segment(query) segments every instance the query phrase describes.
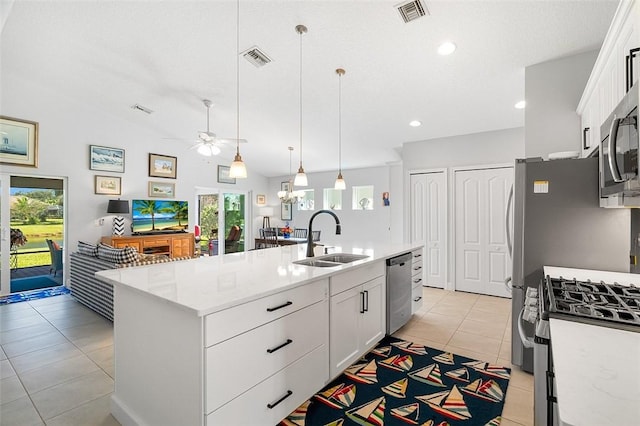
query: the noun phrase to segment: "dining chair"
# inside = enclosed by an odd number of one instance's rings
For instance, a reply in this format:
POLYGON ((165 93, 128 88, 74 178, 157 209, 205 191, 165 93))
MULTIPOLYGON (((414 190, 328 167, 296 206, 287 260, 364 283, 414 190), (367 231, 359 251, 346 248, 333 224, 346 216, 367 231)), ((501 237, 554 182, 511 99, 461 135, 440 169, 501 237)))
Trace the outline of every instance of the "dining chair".
POLYGON ((63 270, 62 255, 62 248, 59 247, 58 244, 49 239, 45 239, 47 244, 50 252, 51 260, 51 264, 50 273, 54 272, 54 277, 57 273, 57 271, 63 270))
POLYGON ((242 228, 236 225, 235 225, 230 228, 229 233, 225 241, 225 253, 238 252, 239 242, 242 232, 242 228))
POLYGON ((263 248, 279 247, 278 246, 277 233, 275 229, 271 228, 267 228, 262 230, 263 232, 263 242, 262 244, 263 248))
POLYGON ((292 237, 297 238, 307 238, 308 232, 308 230, 303 228, 294 228, 293 234, 292 237))
POLYGON ((319 241, 320 239, 321 231, 319 230, 315 231, 312 231, 312 241, 319 241))

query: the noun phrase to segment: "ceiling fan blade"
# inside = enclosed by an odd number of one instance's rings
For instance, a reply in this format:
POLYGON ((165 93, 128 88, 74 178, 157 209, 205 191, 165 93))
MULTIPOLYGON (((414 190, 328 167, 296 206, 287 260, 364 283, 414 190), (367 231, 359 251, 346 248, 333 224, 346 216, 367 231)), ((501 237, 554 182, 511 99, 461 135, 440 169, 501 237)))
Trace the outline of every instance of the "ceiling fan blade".
POLYGON ((237 142, 241 143, 245 143, 249 142, 245 139, 241 139, 223 138, 217 138, 216 141, 227 144, 231 143, 234 144, 237 142))

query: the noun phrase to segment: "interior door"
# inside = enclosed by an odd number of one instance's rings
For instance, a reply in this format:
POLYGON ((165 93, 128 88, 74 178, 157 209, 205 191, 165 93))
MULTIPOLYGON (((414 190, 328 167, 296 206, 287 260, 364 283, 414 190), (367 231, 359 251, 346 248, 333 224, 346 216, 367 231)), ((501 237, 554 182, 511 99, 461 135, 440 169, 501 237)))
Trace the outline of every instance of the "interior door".
POLYGON ((508 252, 506 231, 504 221, 509 191, 513 182, 513 169, 509 167, 455 171, 455 288, 458 290, 504 297, 510 297, 504 286, 504 279, 511 274, 511 260, 508 252))
POLYGON ((447 212, 446 195, 447 191, 446 176, 444 171, 415 174, 410 175, 411 201, 411 215, 410 230, 411 242, 422 242, 425 246, 425 262, 423 262, 424 272, 423 281, 425 286, 444 288, 446 280, 446 251, 447 229, 447 212))

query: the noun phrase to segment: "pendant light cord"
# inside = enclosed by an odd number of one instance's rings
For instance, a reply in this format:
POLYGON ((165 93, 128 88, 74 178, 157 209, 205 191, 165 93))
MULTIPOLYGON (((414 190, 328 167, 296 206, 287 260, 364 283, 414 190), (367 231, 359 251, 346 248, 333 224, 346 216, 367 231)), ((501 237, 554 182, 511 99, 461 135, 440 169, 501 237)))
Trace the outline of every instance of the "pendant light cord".
POLYGON ((339 173, 341 176, 341 128, 342 130, 341 121, 341 90, 342 92, 341 85, 342 73, 338 72, 339 78, 339 109, 338 107, 339 113, 339 173))
POLYGON ((303 45, 302 38, 304 33, 305 32, 301 31, 299 32, 300 36, 300 87, 299 101, 300 115, 300 126, 299 130, 300 134, 300 167, 302 167, 302 160, 303 156, 302 145, 303 134, 302 130, 303 126, 303 81, 302 77, 303 73, 303 45))
POLYGON ((240 29, 239 31, 240 23, 240 14, 239 10, 240 6, 240 0, 237 0, 237 21, 236 54, 236 111, 236 125, 237 147, 237 154, 239 157, 239 147, 240 139, 239 130, 240 126, 239 103, 239 94, 240 90, 239 73, 239 39, 240 29))

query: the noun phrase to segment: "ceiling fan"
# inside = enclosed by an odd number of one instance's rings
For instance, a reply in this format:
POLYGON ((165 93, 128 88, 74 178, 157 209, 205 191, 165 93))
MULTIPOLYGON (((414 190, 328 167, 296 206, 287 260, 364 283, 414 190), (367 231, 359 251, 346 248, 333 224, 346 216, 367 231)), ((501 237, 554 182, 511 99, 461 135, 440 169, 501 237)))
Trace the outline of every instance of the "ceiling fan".
POLYGON ((220 154, 221 150, 220 146, 224 144, 234 144, 237 142, 244 143, 248 142, 243 139, 239 139, 218 138, 215 133, 210 131, 210 109, 213 102, 204 98, 203 103, 207 109, 207 130, 198 133, 198 139, 192 149, 196 149, 198 153, 204 156, 214 156, 220 154))

